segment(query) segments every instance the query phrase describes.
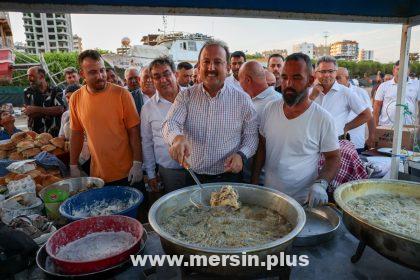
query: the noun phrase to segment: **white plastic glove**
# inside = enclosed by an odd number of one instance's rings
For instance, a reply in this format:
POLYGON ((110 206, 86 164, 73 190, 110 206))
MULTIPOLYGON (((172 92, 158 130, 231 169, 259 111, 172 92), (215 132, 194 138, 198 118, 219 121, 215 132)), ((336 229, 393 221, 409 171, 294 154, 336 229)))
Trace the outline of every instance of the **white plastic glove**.
POLYGON ((323 205, 328 203, 328 196, 326 190, 321 183, 314 183, 310 188, 308 196, 308 206, 312 208, 313 207, 315 207, 323 205))
POLYGON ((81 173, 79 168, 78 165, 71 165, 69 166, 70 168, 70 177, 81 177, 81 173))
POLYGON ((138 161, 133 161, 133 164, 129 172, 128 177, 128 181, 130 182, 130 186, 134 184, 142 181, 143 177, 142 162, 138 161))

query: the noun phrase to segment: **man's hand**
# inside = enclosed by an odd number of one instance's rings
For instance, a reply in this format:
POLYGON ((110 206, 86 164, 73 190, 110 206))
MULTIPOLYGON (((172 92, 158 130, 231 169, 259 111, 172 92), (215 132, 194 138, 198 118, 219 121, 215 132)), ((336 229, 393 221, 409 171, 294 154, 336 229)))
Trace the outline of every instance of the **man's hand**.
POLYGON ((224 167, 224 172, 238 173, 242 171, 243 167, 243 163, 242 158, 239 154, 236 153, 231 155, 225 160, 224 167))
POLYGON ((324 89, 321 84, 317 83, 315 85, 315 82, 311 93, 309 97, 311 100, 315 100, 318 97, 320 93, 322 93, 324 89))
POLYGON ((375 144, 375 139, 373 137, 369 137, 366 141, 365 143, 368 149, 370 149, 374 148, 375 144))
POLYGON ((130 186, 134 184, 142 181, 143 177, 142 162, 138 161, 133 161, 133 164, 129 172, 128 177, 128 181, 130 182, 130 186))
POLYGON ((23 113, 29 117, 32 117, 37 114, 36 107, 37 106, 26 106, 26 104, 22 110, 23 113))
POLYGON ((179 135, 174 138, 173 144, 170 146, 169 152, 171 156, 175 161, 179 162, 181 166, 185 168, 189 168, 191 166, 190 165, 187 160, 190 156, 191 151, 191 147, 184 135, 179 135))
POLYGON ((321 183, 314 183, 310 188, 307 201, 310 208, 315 207, 323 205, 328 203, 328 196, 326 191, 321 183))
POLYGON ((78 165, 72 165, 68 166, 70 167, 70 176, 73 177, 81 177, 81 173, 79 168, 78 165))

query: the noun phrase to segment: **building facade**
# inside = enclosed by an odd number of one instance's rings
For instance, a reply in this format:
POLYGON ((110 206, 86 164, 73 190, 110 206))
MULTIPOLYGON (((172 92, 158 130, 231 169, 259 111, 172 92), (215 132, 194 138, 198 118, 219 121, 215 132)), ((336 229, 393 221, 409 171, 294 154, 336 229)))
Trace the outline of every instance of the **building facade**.
POLYGON ((79 53, 83 51, 82 40, 82 38, 76 34, 74 35, 73 36, 73 50, 79 53))
POLYGON ((374 54, 373 50, 367 50, 361 49, 360 51, 359 49, 358 60, 358 61, 369 60, 374 60, 374 54))
POLYGON ((312 60, 314 57, 314 55, 315 45, 312 43, 303 42, 303 43, 293 45, 293 52, 296 53, 302 53, 308 55, 312 60))
POLYGON ((359 43, 355 41, 346 40, 342 41, 336 42, 332 44, 331 45, 330 55, 335 57, 337 59, 352 60, 356 60, 358 57, 359 51, 358 44, 359 43))
POLYGON ((274 50, 263 51, 262 54, 265 58, 268 58, 270 55, 275 54, 279 54, 283 56, 285 58, 286 58, 288 54, 286 49, 272 49, 274 50))
POLYGON ((37 54, 45 52, 66 52, 73 51, 73 37, 70 14, 56 13, 23 13, 23 17, 27 47, 27 53, 37 54))
POLYGON ((0 12, 0 48, 13 48, 14 46, 13 40, 13 36, 8 12, 0 12))
POLYGON ((317 59, 323 56, 330 55, 330 46, 328 45, 319 45, 314 47, 314 58, 317 59))

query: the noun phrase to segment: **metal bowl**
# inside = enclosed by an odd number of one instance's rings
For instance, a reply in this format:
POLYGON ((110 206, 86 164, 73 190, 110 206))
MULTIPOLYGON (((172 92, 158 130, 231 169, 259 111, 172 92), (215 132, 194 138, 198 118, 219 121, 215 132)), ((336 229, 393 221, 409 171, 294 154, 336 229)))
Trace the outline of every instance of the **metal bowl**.
POLYGON ((368 222, 360 217, 348 206, 347 202, 358 197, 376 193, 401 194, 420 198, 420 184, 406 181, 396 180, 361 180, 346 183, 337 188, 334 193, 334 197, 337 204, 343 211, 343 222, 349 231, 358 239, 375 250, 382 255, 391 260, 420 271, 420 241, 415 239, 400 235, 387 229, 368 222))
POLYGON ((62 190, 68 192, 70 196, 74 195, 80 192, 88 190, 92 188, 87 188, 93 184, 93 185, 97 186, 93 188, 100 188, 103 187, 105 183, 102 179, 94 177, 78 177, 74 178, 70 178, 52 184, 42 189, 39 193, 39 197, 43 198, 45 193, 49 190, 53 189, 57 189, 62 190))
MULTIPOLYGON (((172 214, 179 209, 191 204, 190 199, 191 193, 198 189, 198 185, 185 188, 169 193, 162 197, 154 203, 149 211, 148 219, 150 224, 156 233, 160 236, 163 249, 167 254, 180 255, 204 255, 208 256, 213 255, 237 255, 241 256, 243 252, 250 254, 259 256, 260 261, 265 261, 268 254, 278 254, 285 251, 292 243, 297 234, 302 230, 305 223, 305 213, 301 205, 296 201, 290 197, 278 191, 271 189, 255 185, 232 183, 213 183, 211 184, 204 184, 203 197, 204 200, 208 199, 211 192, 219 190, 224 185, 232 185, 239 194, 240 200, 243 203, 252 204, 265 207, 276 211, 282 214, 293 226, 293 230, 284 237, 269 243, 251 247, 233 248, 202 247, 179 240, 165 231, 160 225, 162 220, 172 214)), ((212 266, 190 267, 189 269, 201 272, 225 276, 229 275, 242 276, 247 276, 259 274, 265 267, 228 266, 212 266)))
POLYGON ((37 197, 35 193, 22 193, 14 196, 0 203, 0 217, 4 223, 9 224, 12 219, 18 216, 22 215, 26 215, 41 214, 44 206, 42 200, 37 197), (18 201, 25 201, 28 206, 24 206, 18 207, 18 201))

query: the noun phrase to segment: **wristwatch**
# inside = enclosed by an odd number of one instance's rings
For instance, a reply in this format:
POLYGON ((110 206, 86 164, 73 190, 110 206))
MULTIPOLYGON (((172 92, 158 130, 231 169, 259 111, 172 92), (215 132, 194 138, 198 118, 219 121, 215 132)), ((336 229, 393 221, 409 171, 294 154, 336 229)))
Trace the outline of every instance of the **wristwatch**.
POLYGON ((243 152, 239 151, 236 153, 239 154, 241 156, 243 164, 245 164, 245 163, 247 159, 247 158, 243 152))
POLYGON ((327 189, 329 185, 329 182, 327 180, 323 179, 319 179, 317 180, 313 183, 317 183, 321 184, 321 186, 325 189, 323 190, 327 190, 327 189))

